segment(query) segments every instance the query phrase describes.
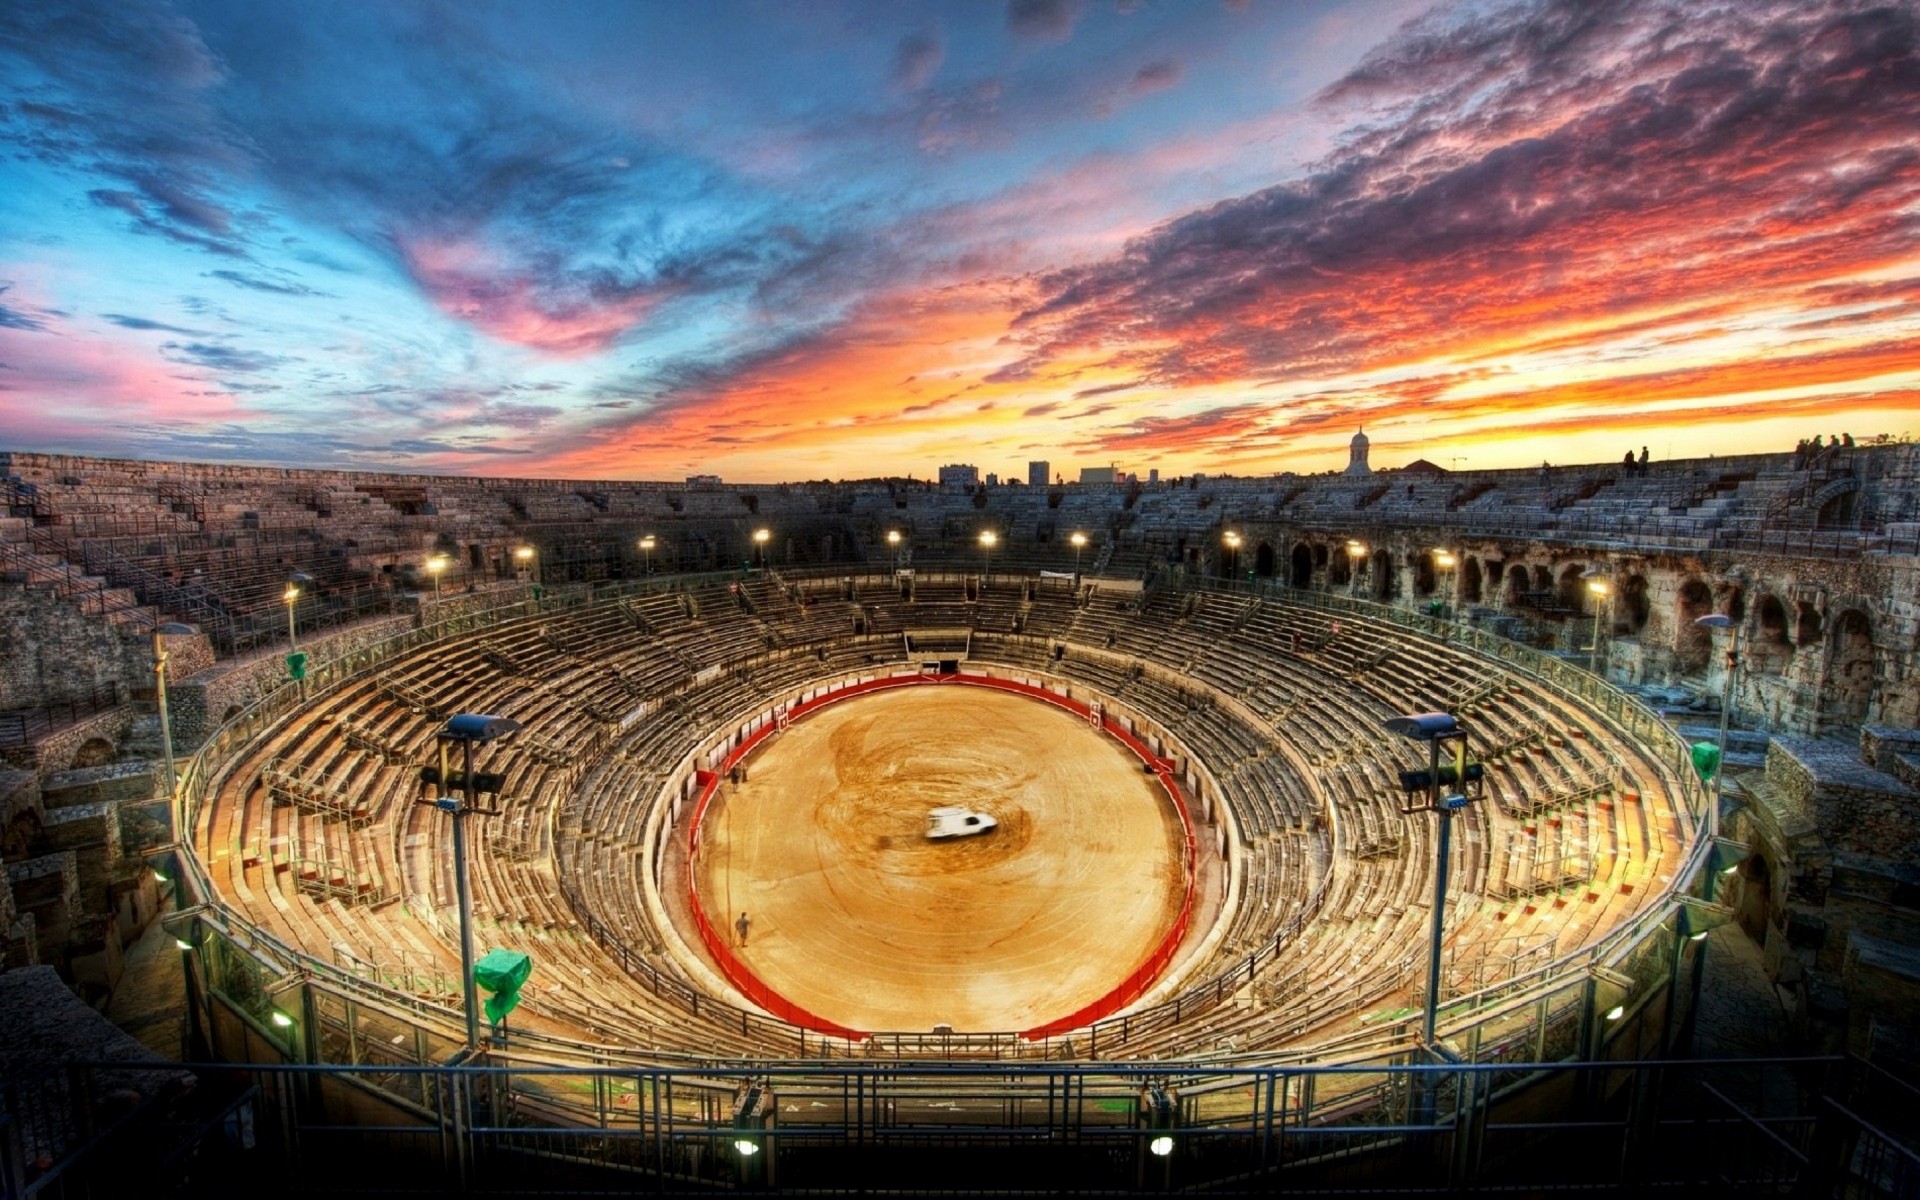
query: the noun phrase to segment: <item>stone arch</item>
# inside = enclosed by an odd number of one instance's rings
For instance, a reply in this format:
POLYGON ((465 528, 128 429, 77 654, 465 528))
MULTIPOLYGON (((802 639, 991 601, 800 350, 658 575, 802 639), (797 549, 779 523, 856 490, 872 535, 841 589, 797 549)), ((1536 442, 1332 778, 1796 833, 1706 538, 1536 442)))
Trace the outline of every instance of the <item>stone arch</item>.
POLYGON ((1303 543, 1296 543, 1291 550, 1288 581, 1291 585, 1297 587, 1306 587, 1311 584, 1313 569, 1313 556, 1311 548, 1303 543))
POLYGON ((1866 614, 1858 609, 1845 609, 1829 624, 1828 655, 1825 686, 1821 690, 1826 715, 1850 724, 1855 724, 1867 719, 1873 691, 1875 657, 1870 623, 1866 614))
POLYGON ((78 769, 103 765, 115 761, 117 753, 112 742, 105 738, 96 736, 87 738, 75 751, 69 769, 78 769))
POLYGON ((1756 851, 1740 864, 1737 876, 1740 883, 1739 895, 1733 901, 1736 919, 1743 931, 1757 942, 1765 942, 1771 919, 1772 896, 1771 889, 1772 871, 1767 859, 1756 851))
POLYGON ((1676 596, 1674 649, 1676 662, 1683 670, 1696 671, 1705 669, 1712 645, 1710 631, 1696 624, 1697 619, 1713 613, 1712 592, 1706 582, 1695 576, 1683 582, 1676 596))
POLYGON ((1337 548, 1337 552, 1330 553, 1328 569, 1328 583, 1338 586, 1351 586, 1354 578, 1355 559, 1343 543, 1337 548))
POLYGON ((42 824, 37 813, 28 809, 14 814, 0 834, 0 856, 9 861, 25 858, 39 837, 42 824))
POLYGON ((1315 567, 1323 570, 1328 567, 1330 560, 1330 550, 1325 544, 1317 544, 1312 547, 1312 560, 1315 567))
POLYGON ((1533 569, 1533 575, 1532 590, 1538 593, 1549 593, 1553 590, 1554 584, 1553 572, 1549 566, 1543 565, 1536 565, 1533 569))
POLYGON ((1460 584, 1461 592, 1461 602, 1467 604, 1477 604, 1482 600, 1483 572, 1479 559, 1472 557, 1466 557, 1461 564, 1460 584))
POLYGON ((1751 669, 1759 673, 1775 675, 1783 673, 1791 660, 1794 650, 1790 636, 1788 611, 1780 599, 1771 593, 1763 593, 1754 607, 1755 617, 1749 657, 1751 669))
POLYGON ((1392 553, 1384 550, 1376 550, 1373 555, 1372 574, 1372 594, 1377 600, 1388 601, 1399 595, 1399 583, 1396 572, 1396 566, 1392 553))
POLYGON ((1524 563, 1514 563, 1507 566, 1504 601, 1511 607, 1521 603, 1525 595, 1530 589, 1530 573, 1524 563))
POLYGON ((1588 592, 1582 578, 1585 567, 1581 564, 1569 564, 1561 569, 1555 582, 1554 590, 1556 605, 1577 612, 1585 611, 1589 607, 1588 592))
POLYGON ((1803 601, 1796 605, 1794 629, 1794 643, 1801 648, 1817 645, 1822 633, 1822 623, 1819 613, 1813 605, 1803 601))
POLYGON ((1623 625, 1629 633, 1637 635, 1643 632, 1650 618, 1651 610, 1648 580, 1643 576, 1636 574, 1630 576, 1620 585, 1615 616, 1616 631, 1623 625))
POLYGON ((1416 595, 1423 596, 1432 596, 1437 587, 1438 571, 1434 551, 1422 551, 1413 561, 1413 584, 1416 595))
POLYGON ((1263 540, 1257 545, 1255 553, 1255 573, 1262 578, 1273 578, 1276 570, 1276 552, 1271 544, 1263 540))

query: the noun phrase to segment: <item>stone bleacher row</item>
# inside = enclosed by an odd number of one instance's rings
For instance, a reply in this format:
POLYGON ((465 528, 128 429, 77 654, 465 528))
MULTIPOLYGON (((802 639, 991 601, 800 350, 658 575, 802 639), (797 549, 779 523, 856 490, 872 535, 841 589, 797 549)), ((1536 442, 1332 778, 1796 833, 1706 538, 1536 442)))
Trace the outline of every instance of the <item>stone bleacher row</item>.
POLYGON ((820 678, 903 662, 907 629, 966 626, 974 662, 1049 673, 1095 689, 1167 729, 1196 757, 1233 829, 1202 831, 1240 867, 1211 959, 1185 967, 1184 979, 1233 979, 1232 999, 1110 1050, 1131 1055, 1270 1045, 1352 1030, 1408 1003, 1428 921, 1434 817, 1403 816, 1396 772, 1425 764, 1412 746, 1383 734, 1385 716, 1469 697, 1476 753, 1488 752, 1488 800, 1460 815, 1450 882, 1449 988, 1473 986, 1518 943, 1566 953, 1654 897, 1677 830, 1661 770, 1607 728, 1521 677, 1381 624, 1237 596, 1168 591, 1122 595, 1047 581, 999 577, 970 602, 961 581, 919 580, 906 601, 894 580, 866 577, 712 584, 533 617, 445 640, 323 696, 261 743, 230 774, 195 834, 225 899, 276 936, 380 981, 444 1001, 457 974, 454 892, 442 814, 417 803, 416 767, 431 760, 443 716, 458 711, 498 712, 525 723, 521 735, 481 749, 477 768, 506 774, 500 810, 469 843, 479 939, 532 950, 540 964, 522 1018, 532 1028, 621 1046, 713 1055, 777 1053, 719 1005, 697 1015, 629 975, 590 927, 606 928, 645 976, 699 990, 701 975, 666 949, 681 940, 646 913, 645 822, 664 782, 706 738, 820 678))

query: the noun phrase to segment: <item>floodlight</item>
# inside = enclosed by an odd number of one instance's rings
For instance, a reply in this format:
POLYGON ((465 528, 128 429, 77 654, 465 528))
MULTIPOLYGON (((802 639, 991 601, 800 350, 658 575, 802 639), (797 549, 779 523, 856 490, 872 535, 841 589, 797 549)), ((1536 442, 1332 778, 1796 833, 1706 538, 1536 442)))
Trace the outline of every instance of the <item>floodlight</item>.
POLYGON ((1445 713, 1432 712, 1394 717, 1383 722, 1383 726, 1388 732, 1417 741, 1429 741, 1456 733, 1460 727, 1456 717, 1445 713))
POLYGON ((1147 1145, 1149 1150, 1154 1156, 1165 1157, 1172 1153, 1175 1141, 1171 1135, 1161 1134, 1152 1138, 1147 1145))
POLYGON ((475 714, 460 714, 450 717, 440 735, 454 741, 488 742, 523 729, 523 724, 509 717, 475 714))

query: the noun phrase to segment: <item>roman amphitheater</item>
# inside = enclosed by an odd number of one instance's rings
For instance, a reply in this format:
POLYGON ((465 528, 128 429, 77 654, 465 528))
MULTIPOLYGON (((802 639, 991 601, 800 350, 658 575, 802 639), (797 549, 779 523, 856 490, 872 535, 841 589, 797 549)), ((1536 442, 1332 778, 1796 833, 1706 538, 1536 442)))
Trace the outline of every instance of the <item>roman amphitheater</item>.
MULTIPOLYGON (((1370 470, 1337 475, 945 490, 916 481, 745 486, 406 476, 0 454, 8 512, 0 527, 8 644, 0 659, 5 961, 112 1012, 154 937, 185 1023, 170 1058, 250 1064, 248 1104, 282 1157, 339 1188, 340 1155, 500 1186, 668 1191, 901 1186, 933 1163, 953 1187, 1068 1172, 1086 1190, 1564 1184, 1663 1179, 1714 1096, 1716 1161, 1767 1171, 1736 1131, 1757 1129, 1806 1161, 1776 1178, 1809 1179, 1837 1103, 1897 1102, 1918 1052, 1915 788, 1920 785, 1920 460, 1908 444, 1786 455, 1510 471, 1370 470), (1709 954, 1750 965, 1782 1036, 1712 1073, 1635 1064, 1700 1060, 1717 1016, 1709 954), (500 1021, 477 1010, 462 928, 488 994, 519 998, 500 1021), (972 836, 926 837, 935 810, 992 819, 972 836), (1540 1131, 1570 1111, 1596 1115, 1577 1144, 1540 1131)), ((86 1163, 83 1121, 16 1119, 28 1161, 86 1163)), ((145 1091, 211 1106, 209 1082, 145 1091)))

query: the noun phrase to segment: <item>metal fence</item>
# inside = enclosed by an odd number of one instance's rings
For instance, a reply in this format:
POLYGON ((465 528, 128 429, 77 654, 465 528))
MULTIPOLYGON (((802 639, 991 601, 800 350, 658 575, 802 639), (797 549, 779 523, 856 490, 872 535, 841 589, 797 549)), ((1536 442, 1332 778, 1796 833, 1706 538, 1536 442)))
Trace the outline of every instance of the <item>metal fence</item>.
POLYGON ((1888 1080, 1868 1064, 1841 1058, 1277 1068, 1185 1064, 1032 1066, 1013 1073, 992 1066, 764 1064, 754 1069, 560 1068, 495 1054, 455 1065, 366 1067, 204 1064, 170 1080, 120 1064, 76 1066, 57 1090, 13 1090, 0 1108, 0 1171, 7 1197, 81 1197, 137 1184, 141 1195, 225 1194, 241 1187, 297 1194, 687 1194, 725 1190, 836 1194, 887 1192, 1088 1195, 1189 1190, 1212 1195, 1506 1192, 1620 1194, 1691 1189, 1711 1195, 1909 1196, 1920 1171, 1911 1118, 1885 1106, 1888 1080))

